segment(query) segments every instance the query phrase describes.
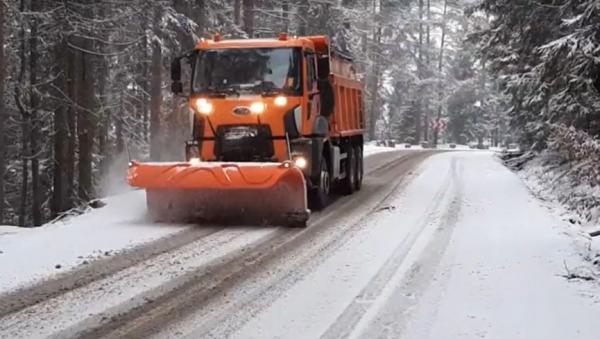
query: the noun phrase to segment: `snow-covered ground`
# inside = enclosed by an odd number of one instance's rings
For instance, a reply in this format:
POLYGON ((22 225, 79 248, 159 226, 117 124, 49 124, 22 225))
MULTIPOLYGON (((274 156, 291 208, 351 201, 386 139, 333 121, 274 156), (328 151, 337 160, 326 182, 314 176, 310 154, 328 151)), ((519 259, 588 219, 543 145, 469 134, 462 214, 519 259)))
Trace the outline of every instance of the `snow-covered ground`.
MULTIPOLYGON (((598 272, 589 259, 590 238, 555 214, 545 203, 535 198, 519 177, 502 165, 492 152, 443 152, 426 159, 427 152, 381 153, 373 149, 374 162, 361 193, 339 200, 332 208, 316 216, 316 223, 303 230, 272 228, 231 228, 208 233, 205 237, 139 262, 88 284, 3 316, 0 304, 0 337, 33 337, 55 332, 67 337, 88 326, 99 326, 114 314, 126 314, 137 308, 150 310, 130 326, 143 328, 148 320, 157 327, 141 336, 169 337, 306 338, 551 338, 599 338, 600 288, 598 272), (419 167, 390 167, 388 162, 395 158, 401 164, 426 158, 419 167), (182 313, 163 324, 171 306, 182 313), (211 297, 194 301, 193 297, 204 292, 211 297)), ((107 199, 107 206, 67 221, 33 230, 0 227, 0 293, 79 264, 88 256, 99 257, 190 230, 188 226, 155 225, 145 220, 143 192, 137 191, 107 199)))
POLYGON ((141 191, 133 191, 128 193, 104 199, 106 206, 82 215, 37 228, 22 228, 7 226, 0 227, 0 295, 11 290, 30 284, 46 277, 67 271, 84 263, 99 258, 111 256, 120 251, 162 238, 184 230, 186 226, 168 225, 154 225, 146 220, 145 192, 141 191))

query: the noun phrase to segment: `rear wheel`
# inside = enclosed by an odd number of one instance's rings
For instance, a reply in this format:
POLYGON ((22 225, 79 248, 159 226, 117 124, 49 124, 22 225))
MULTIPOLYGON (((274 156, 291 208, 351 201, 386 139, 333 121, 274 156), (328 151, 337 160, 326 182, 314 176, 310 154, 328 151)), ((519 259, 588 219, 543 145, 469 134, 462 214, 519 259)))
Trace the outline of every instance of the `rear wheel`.
POLYGON ((357 167, 355 151, 353 147, 349 147, 347 151, 347 157, 345 163, 345 171, 346 175, 344 179, 341 180, 340 185, 340 190, 342 194, 350 195, 354 192, 356 184, 357 172, 357 167))
POLYGON ((359 192, 360 188, 361 190, 364 173, 364 167, 363 150, 361 145, 355 147, 355 153, 356 170, 355 174, 356 176, 354 186, 354 190, 359 192))
POLYGON ((311 199, 312 207, 318 210, 323 209, 330 203, 331 180, 328 163, 326 158, 322 156, 320 163, 320 168, 319 179, 311 193, 311 199))

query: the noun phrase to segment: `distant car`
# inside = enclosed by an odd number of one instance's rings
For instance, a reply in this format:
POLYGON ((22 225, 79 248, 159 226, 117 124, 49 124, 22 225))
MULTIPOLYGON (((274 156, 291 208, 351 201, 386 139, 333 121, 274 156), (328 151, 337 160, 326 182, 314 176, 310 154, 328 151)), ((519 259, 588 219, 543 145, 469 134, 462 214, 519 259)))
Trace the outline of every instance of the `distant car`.
POLYGON ((420 144, 422 148, 430 148, 430 145, 428 141, 422 141, 421 144, 420 144))
POLYGON ((450 145, 449 143, 449 148, 454 149, 458 146, 457 145, 453 143, 451 143, 450 145))
POLYGON ((405 145, 404 143, 404 148, 406 148, 407 149, 412 147, 412 144, 408 143, 406 143, 405 145))

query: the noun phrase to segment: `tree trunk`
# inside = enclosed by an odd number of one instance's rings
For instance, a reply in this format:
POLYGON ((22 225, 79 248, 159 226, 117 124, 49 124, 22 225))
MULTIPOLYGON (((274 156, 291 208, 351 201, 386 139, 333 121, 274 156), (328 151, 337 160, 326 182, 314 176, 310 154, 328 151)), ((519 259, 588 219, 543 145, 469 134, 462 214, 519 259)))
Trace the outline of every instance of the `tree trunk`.
MULTIPOLYGON (((60 102, 54 112, 54 134, 53 138, 54 150, 53 187, 51 208, 52 218, 54 218, 69 208, 67 201, 67 195, 68 189, 67 184, 68 180, 68 150, 69 128, 66 106, 60 102)), ((57 62, 57 72, 58 76, 55 82, 56 88, 62 89, 64 93, 68 93, 68 89, 66 77, 60 70, 67 69, 72 66, 67 65, 66 56, 68 52, 66 41, 62 40, 55 48, 55 59, 57 62)), ((54 95, 59 98, 61 94, 55 91, 54 95)))
POLYGON ((426 46, 427 44, 426 59, 427 64, 428 68, 430 66, 431 58, 431 0, 427 0, 427 16, 426 37, 426 46))
MULTIPOLYGON (((423 58, 423 45, 424 35, 423 20, 424 4, 423 0, 419 0, 419 6, 418 10, 419 16, 419 38, 417 68, 417 73, 420 80, 424 79, 423 58)), ((417 102, 417 111, 415 115, 415 131, 417 144, 421 141, 422 131, 427 129, 428 121, 422 117, 423 113, 423 99, 420 95, 417 102)), ((427 133, 425 130, 425 138, 427 137, 427 133)), ((421 93, 422 88, 420 88, 421 93)))
MULTIPOLYGON (((155 39, 152 43, 151 86, 150 128, 150 148, 150 155, 151 159, 156 161, 160 160, 161 156, 161 108, 163 99, 162 96, 162 48, 160 39, 155 39)), ((162 18, 162 9, 160 5, 156 5, 154 9, 153 22, 153 28, 156 35, 160 38, 160 22, 162 18)))
MULTIPOLYGON (((78 51, 78 55, 80 70, 76 75, 80 81, 80 91, 77 96, 79 106, 77 110, 78 114, 77 132, 79 149, 78 168, 78 197, 81 202, 87 202, 94 198, 93 163, 94 143, 95 139, 97 124, 98 105, 96 99, 96 88, 95 84, 96 72, 94 60, 95 56, 86 52, 94 50, 94 43, 92 39, 83 37, 76 39, 77 45, 81 47, 84 51, 78 51)), ((86 6, 82 12, 82 16, 89 20, 94 20, 95 14, 91 7, 86 6)), ((87 35, 93 35, 90 31, 87 35)))
MULTIPOLYGON (((426 26, 426 38, 424 56, 425 54, 425 63, 426 67, 423 67, 423 78, 431 78, 432 73, 431 70, 431 25, 431 0, 427 0, 426 9, 426 17, 427 21, 426 26)), ((429 96, 425 95, 421 100, 423 109, 424 118, 423 135, 423 140, 429 140, 429 134, 430 130, 429 126, 430 116, 430 103, 429 96)), ((428 93, 430 90, 430 86, 426 86, 422 89, 422 93, 428 93)), ((423 15, 421 10, 421 21, 423 15)), ((423 48, 421 45, 421 51, 423 48)), ((422 58, 420 62, 423 62, 422 58)))
POLYGON ((142 37, 141 48, 142 51, 141 56, 141 84, 143 93, 141 95, 141 108, 143 125, 142 130, 143 140, 148 143, 149 139, 149 102, 148 104, 150 86, 149 82, 148 41, 148 37, 147 32, 149 28, 149 23, 148 16, 152 14, 152 7, 149 5, 144 5, 147 6, 143 13, 148 14, 142 16, 142 28, 144 32, 142 37))
MULTIPOLYGON (((67 181, 66 186, 66 209, 71 208, 75 205, 76 194, 75 189, 76 158, 77 146, 77 131, 78 119, 76 105, 70 104, 67 111, 68 142, 67 146, 66 165, 67 173, 66 177, 67 181)), ((77 101, 80 84, 78 74, 81 68, 77 56, 77 52, 72 49, 67 49, 67 58, 66 83, 68 91, 68 96, 73 103, 77 101)))
POLYGON ((253 0, 243 0, 243 4, 244 26, 244 30, 247 34, 251 39, 254 35, 254 15, 255 15, 254 11, 255 1, 253 0))
POLYGON ((198 25, 198 32, 199 36, 204 36, 205 31, 207 26, 207 15, 206 0, 196 0, 195 20, 198 25))
MULTIPOLYGON (((425 78, 425 71, 423 63, 423 41, 424 37, 423 20, 424 5, 423 0, 419 0, 419 56, 417 68, 417 73, 421 81, 425 78)), ((421 135, 423 135, 423 140, 427 140, 429 136, 427 134, 428 131, 429 117, 426 110, 423 106, 423 97, 419 96, 418 102, 419 110, 417 122, 417 142, 421 142, 421 135)), ((420 93, 423 89, 423 85, 420 85, 420 93)))
MULTIPOLYGON (((15 87, 15 100, 17 107, 20 112, 22 120, 21 125, 21 159, 22 163, 21 170, 21 186, 19 212, 19 225, 25 227, 27 220, 27 213, 29 174, 29 142, 30 120, 29 114, 23 105, 22 100, 22 95, 21 90, 24 86, 24 78, 26 69, 25 36, 25 28, 22 24, 19 31, 19 37, 20 45, 19 50, 20 66, 17 84, 15 87)), ((25 0, 21 0, 19 8, 21 13, 25 13, 25 0)))
POLYGON ((368 133, 368 137, 371 141, 376 138, 376 125, 380 115, 380 111, 378 110, 379 102, 379 92, 378 92, 380 85, 381 69, 379 61, 379 48, 381 44, 382 34, 382 27, 379 16, 380 12, 380 0, 373 1, 373 15, 375 16, 377 23, 376 27, 373 33, 373 40, 372 53, 373 66, 371 78, 371 104, 369 110, 368 133))
POLYGON ((4 35, 5 13, 5 6, 0 3, 0 225, 5 224, 5 181, 4 179, 6 171, 6 139, 5 122, 7 118, 7 114, 5 112, 5 82, 6 74, 4 45, 5 39, 4 35))
MULTIPOLYGON (((78 116, 77 133, 79 149, 78 150, 79 159, 78 164, 78 197, 81 202, 87 202, 93 198, 93 184, 92 169, 93 155, 92 157, 95 129, 94 105, 92 104, 94 95, 93 70, 92 56, 80 51, 78 56, 81 73, 77 75, 80 78, 81 90, 78 96, 78 116)), ((85 49, 91 50, 91 44, 89 40, 85 38, 83 45, 85 49)))
MULTIPOLYGON (((443 68, 443 63, 445 47, 445 42, 447 26, 446 17, 447 14, 448 0, 445 0, 444 3, 443 14, 442 31, 440 43, 440 47, 438 65, 438 71, 440 78, 443 68)), ((443 106, 442 102, 443 98, 443 88, 440 84, 438 87, 439 102, 437 116, 435 121, 440 121, 442 117, 442 112, 443 106)), ((437 146, 439 135, 439 128, 434 128, 434 137, 433 144, 437 146)))
MULTIPOLYGON (((99 106, 98 113, 98 151, 100 158, 99 168, 100 170, 100 178, 104 179, 104 177, 107 173, 112 159, 108 141, 111 118, 110 104, 107 101, 107 95, 106 91, 109 73, 109 58, 99 58, 98 72, 96 72, 98 95, 99 100, 96 102, 99 106)), ((108 32, 101 32, 100 36, 103 41, 108 41, 111 39, 108 32)), ((101 17, 105 17, 107 12, 105 7, 101 7, 99 15, 101 17)), ((98 50, 102 51, 103 44, 99 43, 96 43, 98 50)))
MULTIPOLYGON (((41 205, 43 198, 43 194, 40 181, 39 154, 40 150, 39 142, 40 138, 40 129, 41 119, 38 115, 39 98, 37 93, 38 49, 37 51, 38 39, 38 20, 36 16, 31 16, 31 27, 29 41, 30 54, 29 63, 30 87, 30 114, 31 120, 30 143, 31 170, 32 176, 32 219, 34 226, 39 226, 43 223, 42 216, 41 205)), ((30 12, 38 12, 40 1, 32 1, 30 7, 30 12)))
POLYGON ((282 16, 284 21, 283 28, 283 32, 284 32, 288 33, 289 31, 290 22, 289 17, 289 13, 290 9, 288 0, 283 0, 281 4, 282 16))
POLYGON ((239 26, 241 23, 241 0, 235 0, 234 3, 234 24, 239 26))
POLYGON ((308 0, 300 0, 298 6, 298 16, 299 22, 298 31, 298 35, 302 36, 306 36, 307 34, 307 24, 309 8, 310 4, 309 4, 308 0))
POLYGON ((119 96, 119 114, 116 118, 115 124, 116 142, 116 147, 117 155, 119 156, 125 152, 125 144, 123 134, 123 117, 125 114, 123 99, 123 95, 122 91, 119 96))

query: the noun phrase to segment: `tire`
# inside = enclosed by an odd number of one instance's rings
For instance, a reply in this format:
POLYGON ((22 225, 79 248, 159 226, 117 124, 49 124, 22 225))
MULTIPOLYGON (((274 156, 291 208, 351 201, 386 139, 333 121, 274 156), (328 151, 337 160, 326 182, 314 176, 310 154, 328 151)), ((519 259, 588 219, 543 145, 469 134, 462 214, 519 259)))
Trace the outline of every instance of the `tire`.
POLYGON ((345 169, 346 177, 340 181, 339 187, 340 193, 345 195, 349 195, 353 193, 355 189, 356 184, 357 172, 357 167, 356 169, 357 164, 356 160, 355 151, 353 147, 349 147, 347 150, 347 157, 345 163, 345 169))
POLYGON ((354 186, 354 190, 359 192, 362 187, 362 183, 364 175, 364 163, 363 150, 361 145, 355 147, 355 154, 356 170, 355 172, 356 176, 354 186))
POLYGON ((311 192, 310 201, 312 206, 311 207, 317 210, 321 210, 325 208, 330 203, 331 187, 331 178, 328 163, 326 158, 322 156, 320 163, 320 171, 318 183, 317 183, 315 188, 311 192))

